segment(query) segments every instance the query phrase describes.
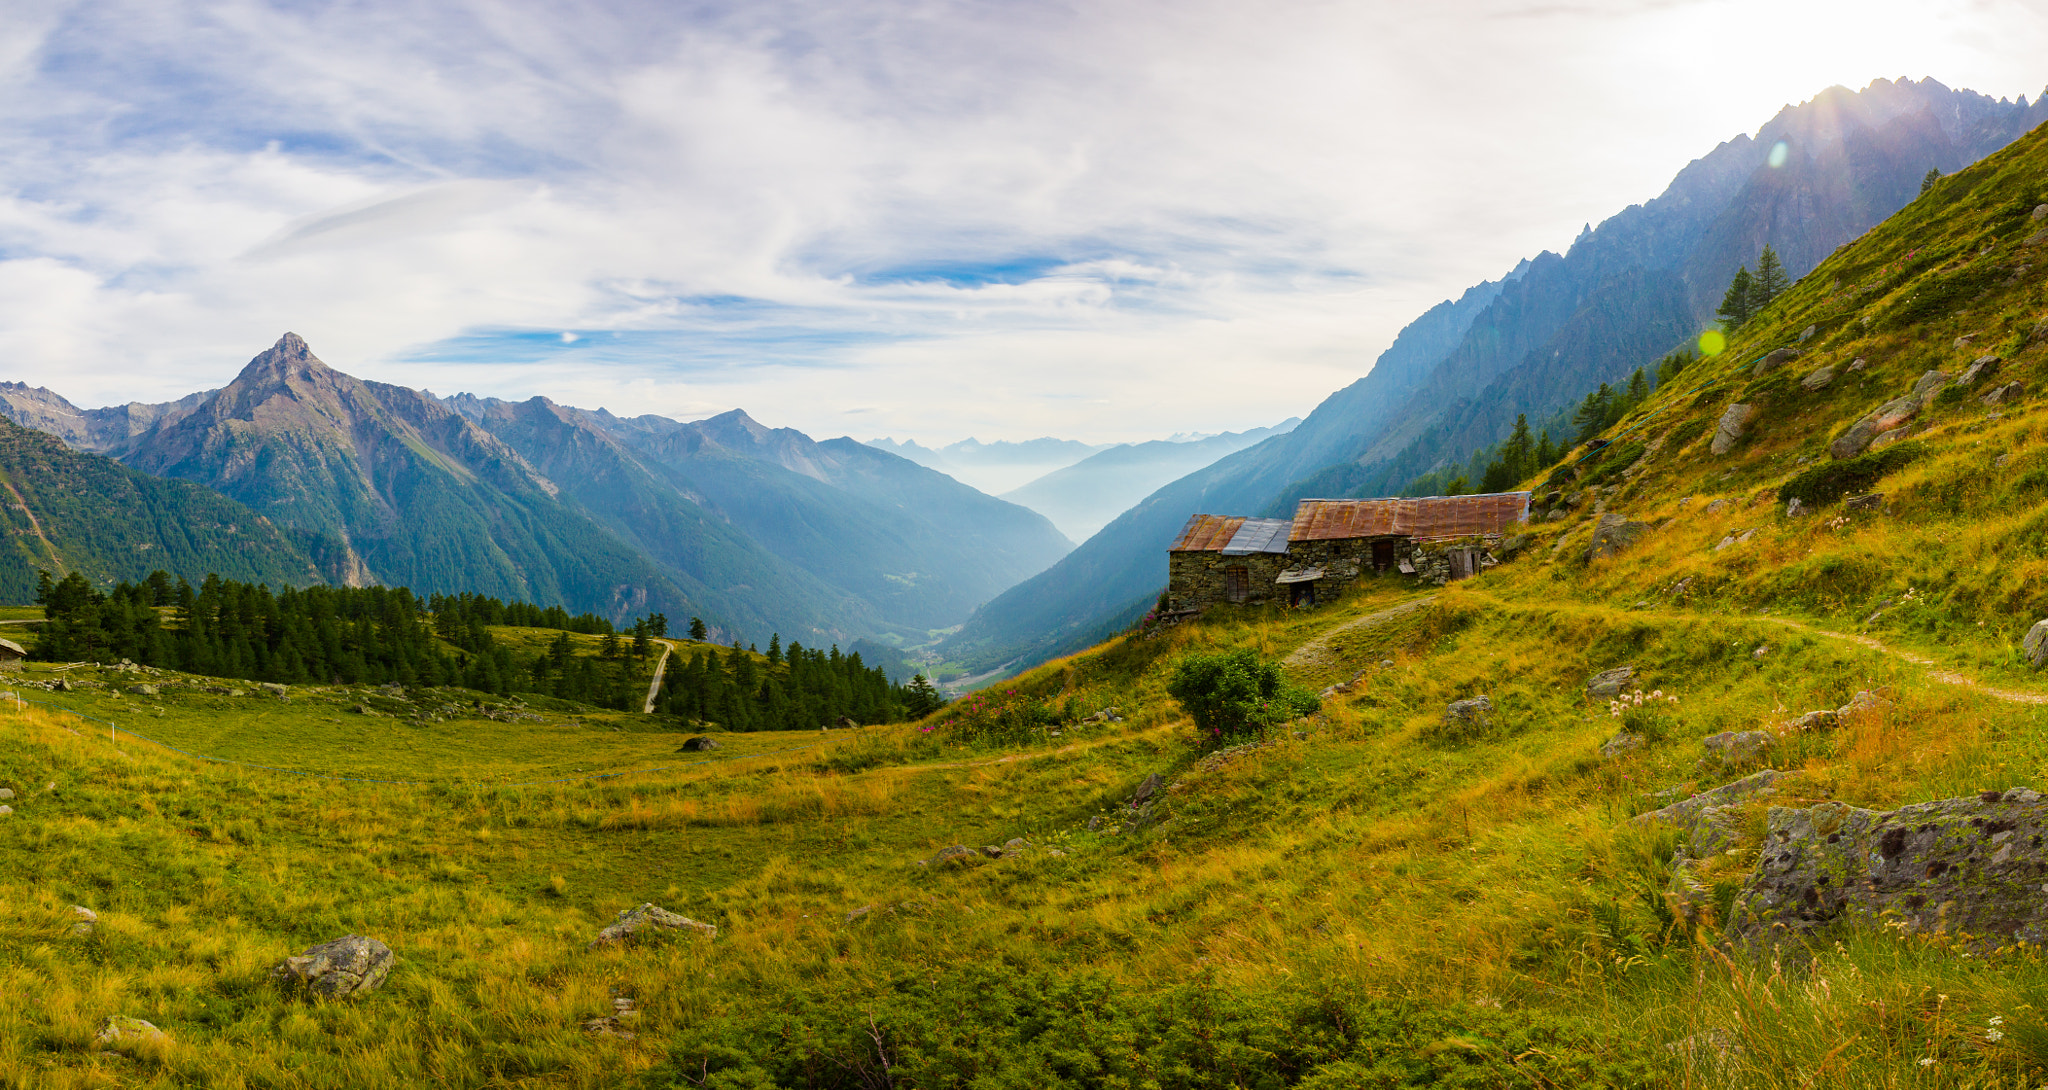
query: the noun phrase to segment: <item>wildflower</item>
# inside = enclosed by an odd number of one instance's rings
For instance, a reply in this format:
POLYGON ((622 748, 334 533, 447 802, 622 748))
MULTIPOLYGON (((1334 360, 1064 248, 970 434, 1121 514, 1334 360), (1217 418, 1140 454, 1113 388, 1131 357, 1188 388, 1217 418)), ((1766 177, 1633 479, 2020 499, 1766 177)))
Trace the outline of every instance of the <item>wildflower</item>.
POLYGON ((1933 1065, 1934 1061, 1931 1057, 1921 1057, 1918 1062, 1919 1065, 1925 1067, 1933 1065))

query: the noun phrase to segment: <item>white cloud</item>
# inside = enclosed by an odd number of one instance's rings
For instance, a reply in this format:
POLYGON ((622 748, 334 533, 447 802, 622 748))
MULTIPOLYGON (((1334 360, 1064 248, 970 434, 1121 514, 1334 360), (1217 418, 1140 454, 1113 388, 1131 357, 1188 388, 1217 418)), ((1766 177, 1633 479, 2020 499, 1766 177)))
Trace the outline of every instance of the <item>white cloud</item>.
POLYGON ((288 328, 337 366, 386 381, 690 416, 732 406, 819 434, 1016 438, 1051 433, 1102 441, 1259 426, 1299 412, 1363 372, 1402 324, 1435 302, 1659 190, 1684 163, 1831 83, 1922 73, 1998 95, 2038 92, 2048 17, 2014 0, 1861 4, 1850 20, 1831 2, 1190 4, 753 3, 721 10, 521 3, 359 4, 295 11, 234 0, 218 4, 79 3, 0 28, 0 369, 87 403, 174 395, 218 383, 288 328))

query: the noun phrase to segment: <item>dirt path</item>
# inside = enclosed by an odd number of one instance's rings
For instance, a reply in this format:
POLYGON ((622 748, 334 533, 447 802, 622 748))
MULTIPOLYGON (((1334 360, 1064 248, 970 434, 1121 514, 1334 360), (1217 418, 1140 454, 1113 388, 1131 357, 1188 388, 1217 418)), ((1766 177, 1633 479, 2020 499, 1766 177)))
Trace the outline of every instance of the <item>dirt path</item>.
POLYGON ((661 643, 664 649, 663 654, 657 665, 646 698, 642 714, 652 714, 655 709, 665 672, 666 665, 674 651, 674 645, 666 640, 657 640, 653 642, 661 643))
POLYGON ((1282 666, 1292 670, 1312 670, 1336 665, 1331 655, 1333 641, 1344 634, 1375 627, 1424 607, 1435 600, 1436 595, 1430 595, 1384 610, 1354 619, 1327 630, 1302 644, 1283 661, 1282 666))
POLYGON ((1954 672, 1937 667, 1932 659, 1891 647, 1871 637, 1818 628, 1793 620, 1770 617, 1754 618, 1814 635, 1847 641, 1919 666, 1930 667, 1927 676, 1933 680, 1970 689, 2008 702, 2038 705, 2048 704, 2048 695, 2006 689, 1990 686, 1954 672))

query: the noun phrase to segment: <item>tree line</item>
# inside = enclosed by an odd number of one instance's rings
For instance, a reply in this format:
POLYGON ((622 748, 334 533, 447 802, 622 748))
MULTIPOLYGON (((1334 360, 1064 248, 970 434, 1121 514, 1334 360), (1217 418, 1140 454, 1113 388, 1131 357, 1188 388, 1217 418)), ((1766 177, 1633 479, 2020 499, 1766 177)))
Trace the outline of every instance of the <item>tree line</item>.
POLYGON ((835 645, 829 651, 807 648, 794 641, 784 650, 776 634, 763 655, 735 646, 729 650, 694 652, 679 668, 672 666, 665 678, 660 707, 665 713, 738 731, 814 729, 844 717, 861 724, 895 721, 934 709, 927 703, 937 697, 920 675, 909 688, 892 684, 883 668, 866 666, 857 652, 843 655, 835 645))

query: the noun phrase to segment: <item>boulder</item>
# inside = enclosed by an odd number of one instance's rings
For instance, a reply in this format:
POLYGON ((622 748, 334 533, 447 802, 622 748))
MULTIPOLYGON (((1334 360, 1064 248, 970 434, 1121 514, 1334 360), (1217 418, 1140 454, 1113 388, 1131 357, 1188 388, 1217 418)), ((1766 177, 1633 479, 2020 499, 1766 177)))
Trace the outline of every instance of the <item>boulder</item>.
POLYGON ((1737 896, 1727 932, 1740 942, 1801 935, 1838 921, 1898 927, 1909 933, 1944 933, 1979 948, 2048 942, 2048 892, 2042 874, 2048 867, 2048 805, 2036 790, 2017 788, 1875 812, 1832 800, 1806 808, 1772 807, 1758 865, 1737 896))
POLYGON ((88 935, 94 931, 98 920, 97 914, 90 909, 83 906, 74 905, 71 909, 74 921, 69 929, 69 933, 75 936, 83 936, 88 935))
POLYGON ((2030 219, 2037 222, 2042 220, 2048 217, 2048 203, 2044 203, 2036 206, 2030 215, 2030 219))
POLYGON ((1799 358, 1800 354, 1798 350, 1786 347, 1771 351, 1754 365, 1753 373, 1758 376, 1769 374, 1782 366, 1799 358))
POLYGON ((257 688, 264 692, 279 698, 285 698, 288 694, 288 687, 280 683, 258 683, 257 688))
POLYGON ((165 1032, 146 1020, 125 1016, 116 1015, 103 1018, 98 1024, 95 1035, 95 1042, 101 1050, 125 1052, 139 1045, 169 1040, 165 1032))
POLYGON ((1624 731, 1616 734, 1601 746, 1599 752, 1603 758, 1614 758, 1642 749, 1646 741, 1641 734, 1624 731))
POLYGON ((1859 357, 1853 360, 1848 366, 1847 370, 1859 372, 1867 369, 1867 359, 1859 357))
POLYGON ((52 684, 52 690, 60 692, 70 692, 74 691, 76 687, 72 681, 67 677, 59 677, 52 684))
POLYGON ((1884 509, 1885 504, 1884 493, 1872 492, 1849 497, 1844 502, 1844 510, 1853 512, 1880 511, 1884 509))
POLYGON ((1631 665, 1618 667, 1596 673, 1588 681, 1585 687, 1586 697, 1596 700, 1612 700, 1635 679, 1636 669, 1631 665))
POLYGON ((983 856, 993 859, 1002 857, 1005 853, 1004 849, 998 846, 992 845, 986 845, 979 849, 983 856))
MULTIPOLYGON (((930 865, 942 865, 952 863, 963 863, 976 854, 974 850, 962 845, 953 845, 941 850, 926 863, 930 865)), ((1092 821, 1090 825, 1091 830, 1097 827, 1099 820, 1099 814, 1096 822, 1092 821)))
POLYGON ((1702 743, 1711 756, 1717 756, 1721 765, 1728 766, 1754 763, 1777 741, 1775 736, 1765 731, 1728 731, 1703 738, 1702 743))
POLYGON ((1808 512, 1803 500, 1797 497, 1793 497, 1788 502, 1785 514, 1787 518, 1797 518, 1808 512))
POLYGON ((1980 379, 1988 377, 1996 372, 2002 361, 1999 355, 1985 355, 1974 360, 1955 381, 1952 385, 1961 386, 1970 386, 1980 379))
POLYGON ((2018 398, 2024 394, 2026 388, 2023 382, 2014 381, 1995 388, 1985 394, 1981 400, 1985 405, 1998 405, 2018 398))
POLYGON ((0 800, 10 800, 14 798, 15 794, 11 788, 0 788, 0 800))
POLYGON ((1727 453, 1746 435, 1749 425, 1758 414, 1758 409, 1752 405, 1739 403, 1730 406, 1720 417, 1710 448, 1711 453, 1718 455, 1727 453))
POLYGON ((1159 774, 1155 773, 1149 775, 1138 787, 1128 801, 1128 805, 1135 807, 1141 806, 1157 792, 1163 782, 1159 774))
POLYGON ((372 990, 383 982, 396 958, 387 946, 376 940, 351 934, 306 949, 301 955, 287 958, 272 969, 272 978, 282 983, 293 984, 316 996, 334 999, 345 998, 372 990))
POLYGON ((860 725, 849 717, 841 716, 834 720, 833 726, 837 729, 855 729, 860 725))
POLYGON ((679 752, 700 752, 713 750, 719 748, 719 744, 713 740, 706 737, 699 736, 688 739, 679 747, 679 752))
POLYGON ((661 931, 691 931, 710 937, 716 937, 717 929, 714 925, 697 922, 648 903, 621 911, 610 925, 603 929, 590 944, 590 948, 631 943, 643 934, 661 931))
POLYGON ((1825 388, 1832 383, 1837 374, 1836 368, 1832 365, 1824 365, 1810 374, 1800 382, 1801 387, 1809 392, 1815 392, 1825 388))
POLYGON ((1004 853, 1016 853, 1022 851, 1028 847, 1028 843, 1024 838, 1018 837, 1007 840, 1003 846, 1004 853))
POLYGON ((1835 714, 1838 720, 1885 705, 1887 701, 1872 692, 1866 690, 1859 692, 1846 704, 1835 710, 1835 714))
POLYGON ((1918 400, 1922 409, 1932 404, 1934 399, 1949 382, 1950 377, 1947 373, 1936 370, 1930 370, 1922 375, 1915 383, 1910 396, 1918 400))
POLYGON ((145 684, 132 685, 128 691, 134 695, 153 696, 159 695, 159 687, 153 684, 145 684))
POLYGON ((1915 394, 1891 400, 1861 419, 1830 443, 1829 454, 1837 460, 1852 458, 1863 453, 1877 436, 1899 427, 1918 413, 1921 406, 1919 395, 1915 394))
POLYGON ((1681 834, 1680 849, 1694 858, 1703 858, 1720 850, 1738 831, 1735 817, 1740 806, 1752 800, 1775 795, 1784 773, 1773 770, 1763 770, 1736 781, 1636 817, 1630 823, 1638 826, 1661 824, 1677 828, 1681 834))
POLYGON ((1786 729, 1800 732, 1830 729, 1838 725, 1841 712, 1824 709, 1807 712, 1786 724, 1786 729))
POLYGON ((2032 626, 2023 639, 2023 649, 2033 667, 2038 668, 2048 662, 2048 619, 2043 619, 2032 626))
POLYGON ((1490 726, 1494 708, 1488 696, 1482 695, 1470 699, 1453 702, 1447 705, 1444 719, 1447 725, 1458 728, 1484 728, 1490 726))
POLYGON ((1585 559, 1592 561, 1616 555, 1632 546, 1652 528, 1649 523, 1630 521, 1617 513, 1602 514, 1590 540, 1585 559))
POLYGON ((1797 340, 1802 343, 1812 338, 1817 333, 1817 325, 1810 325, 1798 335, 1797 340))

